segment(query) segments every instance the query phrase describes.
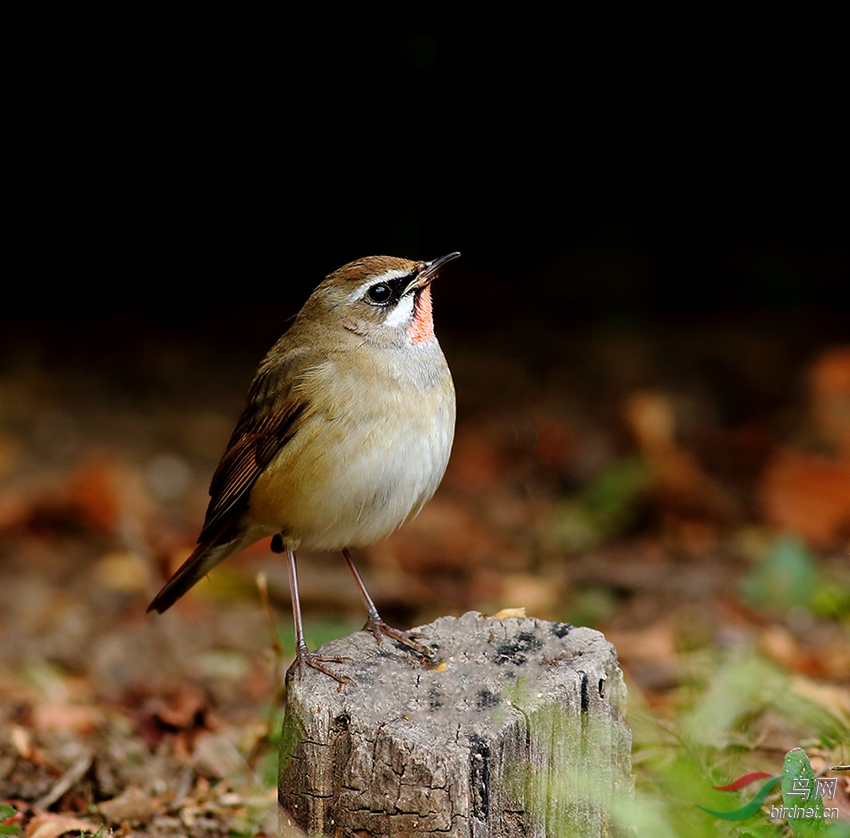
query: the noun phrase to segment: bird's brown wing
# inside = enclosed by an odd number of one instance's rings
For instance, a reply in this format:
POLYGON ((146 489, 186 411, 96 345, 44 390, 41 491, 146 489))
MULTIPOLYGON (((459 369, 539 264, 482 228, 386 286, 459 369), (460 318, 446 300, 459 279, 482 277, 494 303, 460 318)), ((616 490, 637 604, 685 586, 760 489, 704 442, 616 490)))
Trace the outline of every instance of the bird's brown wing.
POLYGON ((203 530, 198 540, 198 547, 175 573, 149 605, 148 610, 162 613, 169 608, 217 564, 250 544, 253 537, 245 531, 243 517, 251 489, 259 476, 281 449, 297 433, 308 407, 307 401, 299 395, 295 386, 299 374, 321 360, 301 351, 285 352, 284 337, 262 363, 249 391, 246 407, 232 435, 225 453, 213 477, 210 489, 211 498, 203 530))
POLYGON ((231 437, 224 455, 211 481, 210 492, 211 497, 199 543, 220 538, 230 522, 235 524, 243 511, 250 491, 257 479, 286 443, 296 434, 307 405, 306 401, 293 393, 292 364, 279 363, 262 366, 249 391, 248 403, 231 437))

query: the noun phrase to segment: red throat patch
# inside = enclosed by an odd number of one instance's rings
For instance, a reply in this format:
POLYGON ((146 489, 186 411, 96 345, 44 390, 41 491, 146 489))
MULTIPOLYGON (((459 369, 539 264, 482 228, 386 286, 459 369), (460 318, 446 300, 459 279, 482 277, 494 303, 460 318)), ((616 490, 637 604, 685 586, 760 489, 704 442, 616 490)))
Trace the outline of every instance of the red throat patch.
POLYGON ((408 328, 408 333, 412 343, 422 343, 435 339, 432 312, 432 306, 431 289, 429 284, 415 295, 413 318, 408 328))

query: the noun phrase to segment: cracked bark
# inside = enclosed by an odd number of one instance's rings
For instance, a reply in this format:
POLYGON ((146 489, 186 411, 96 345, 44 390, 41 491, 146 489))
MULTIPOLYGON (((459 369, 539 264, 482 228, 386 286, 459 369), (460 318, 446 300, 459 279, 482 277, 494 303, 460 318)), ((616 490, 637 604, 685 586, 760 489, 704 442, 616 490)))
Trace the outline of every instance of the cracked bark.
POLYGON ((626 692, 613 646, 597 631, 526 618, 494 619, 471 612, 458 619, 445 617, 419 629, 420 638, 447 666, 425 671, 402 645, 386 641, 379 647, 370 633, 362 632, 324 645, 321 654, 351 658, 353 663, 334 666, 354 680, 338 692, 334 679, 307 667, 290 681, 282 737, 279 791, 281 814, 312 834, 364 838, 368 836, 466 838, 544 838, 552 834, 618 835, 609 815, 611 803, 630 794, 630 732, 622 718, 626 692))

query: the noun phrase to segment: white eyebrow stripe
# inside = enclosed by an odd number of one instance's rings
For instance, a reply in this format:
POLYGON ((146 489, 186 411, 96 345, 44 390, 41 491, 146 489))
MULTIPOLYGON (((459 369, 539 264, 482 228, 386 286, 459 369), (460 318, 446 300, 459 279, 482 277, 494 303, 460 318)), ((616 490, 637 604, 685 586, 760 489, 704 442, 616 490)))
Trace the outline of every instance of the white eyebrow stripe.
POLYGON ((404 277, 409 276, 411 272, 401 269, 390 269, 381 274, 374 276, 370 282, 359 287, 349 298, 350 302, 354 303, 361 299, 373 285, 382 282, 387 282, 404 277))

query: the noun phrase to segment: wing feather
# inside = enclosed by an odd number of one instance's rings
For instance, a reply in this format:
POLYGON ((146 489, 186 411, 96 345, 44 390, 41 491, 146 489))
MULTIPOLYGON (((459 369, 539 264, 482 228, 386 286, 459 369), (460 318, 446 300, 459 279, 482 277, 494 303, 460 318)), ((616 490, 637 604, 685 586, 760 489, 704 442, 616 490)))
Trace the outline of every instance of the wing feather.
POLYGON ((234 430, 222 459, 213 476, 210 488, 211 497, 199 543, 216 535, 241 516, 245 509, 250 491, 259 476, 297 431, 307 406, 306 400, 293 392, 292 364, 264 362, 248 393, 247 405, 234 430))

